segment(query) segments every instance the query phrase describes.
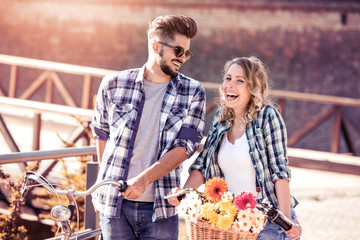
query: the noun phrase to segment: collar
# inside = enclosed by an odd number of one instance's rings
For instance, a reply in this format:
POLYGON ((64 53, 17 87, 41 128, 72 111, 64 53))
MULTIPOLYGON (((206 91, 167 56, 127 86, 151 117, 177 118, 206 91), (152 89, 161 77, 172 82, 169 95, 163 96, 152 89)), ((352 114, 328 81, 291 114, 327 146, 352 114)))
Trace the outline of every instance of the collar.
POLYGON ((145 63, 140 69, 137 76, 136 77, 135 82, 139 82, 143 83, 144 81, 144 80, 145 65, 146 65, 145 63))

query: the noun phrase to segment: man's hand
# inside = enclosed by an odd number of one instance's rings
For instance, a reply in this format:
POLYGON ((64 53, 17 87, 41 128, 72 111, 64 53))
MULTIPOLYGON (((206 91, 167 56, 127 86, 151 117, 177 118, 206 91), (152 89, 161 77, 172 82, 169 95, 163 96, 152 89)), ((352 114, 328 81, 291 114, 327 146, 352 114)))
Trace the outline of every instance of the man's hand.
POLYGON ((134 177, 126 181, 127 183, 127 188, 124 193, 120 193, 120 195, 124 195, 127 199, 133 199, 133 200, 137 199, 142 196, 148 183, 146 183, 143 179, 138 177, 134 177))

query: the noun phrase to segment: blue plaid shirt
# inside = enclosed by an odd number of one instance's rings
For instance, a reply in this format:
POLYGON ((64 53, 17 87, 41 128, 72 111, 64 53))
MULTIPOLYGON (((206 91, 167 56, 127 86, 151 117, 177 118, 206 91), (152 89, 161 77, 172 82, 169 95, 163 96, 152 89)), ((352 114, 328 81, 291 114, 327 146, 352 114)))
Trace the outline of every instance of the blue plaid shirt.
MULTIPOLYGON (((274 206, 278 207, 278 202, 275 191, 275 181, 279 179, 286 179, 290 181, 291 175, 288 165, 288 160, 286 151, 287 139, 286 127, 280 114, 275 108, 269 105, 264 105, 257 116, 251 123, 247 124, 245 132, 248 140, 249 147, 249 151, 256 175, 256 187, 260 188, 261 198, 267 198, 274 206)), ((219 149, 221 140, 225 133, 229 132, 231 128, 231 123, 225 121, 221 122, 214 120, 202 150, 199 155, 191 166, 189 172, 195 169, 200 170, 206 181, 214 177, 219 177, 223 179, 224 175, 218 164, 217 154, 219 149)), ((291 201, 293 208, 298 203, 292 196, 291 201)))
MULTIPOLYGON (((104 77, 98 92, 95 108, 95 114, 91 126, 95 138, 107 141, 102 158, 98 178, 98 182, 105 179, 120 180, 126 180, 136 135, 141 137, 141 133, 137 134, 137 130, 145 100, 144 94, 142 90, 143 86, 145 65, 141 68, 132 69, 110 74, 104 77)), ((170 150, 176 147, 184 147, 189 158, 196 151, 203 136, 205 121, 205 91, 201 83, 179 73, 177 77, 171 79, 167 87, 164 97, 160 115, 160 130, 158 159, 170 150)), ((175 216, 175 208, 163 199, 171 189, 180 185, 180 174, 183 166, 181 165, 155 182, 155 196, 153 220, 175 216)), ((96 208, 107 217, 111 218, 120 216, 121 203, 123 198, 118 196, 119 192, 116 187, 106 185, 96 191, 93 195, 93 202, 96 208)))

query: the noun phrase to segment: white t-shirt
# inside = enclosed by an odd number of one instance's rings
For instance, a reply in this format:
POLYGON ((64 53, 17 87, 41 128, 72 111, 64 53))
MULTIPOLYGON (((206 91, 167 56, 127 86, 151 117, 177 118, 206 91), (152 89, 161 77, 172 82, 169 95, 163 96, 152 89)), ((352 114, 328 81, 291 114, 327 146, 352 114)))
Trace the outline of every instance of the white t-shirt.
POLYGON ((227 182, 229 191, 235 194, 238 194, 243 191, 251 192, 255 196, 257 195, 256 188, 256 177, 254 168, 249 152, 249 147, 246 135, 244 132, 243 136, 235 140, 234 145, 228 141, 227 134, 225 134, 221 142, 221 143, 218 155, 218 162, 221 169, 225 176, 224 180, 227 182))

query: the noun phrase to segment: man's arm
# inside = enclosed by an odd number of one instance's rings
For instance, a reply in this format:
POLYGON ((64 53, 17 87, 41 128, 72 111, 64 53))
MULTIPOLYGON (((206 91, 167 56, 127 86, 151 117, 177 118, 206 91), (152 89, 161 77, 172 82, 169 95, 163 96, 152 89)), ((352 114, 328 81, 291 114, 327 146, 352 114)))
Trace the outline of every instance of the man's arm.
POLYGON ((106 144, 107 141, 102 140, 98 139, 96 139, 96 143, 97 155, 99 166, 101 163, 101 162, 104 151, 106 144))
POLYGON ((143 193, 147 185, 159 179, 165 175, 169 173, 182 163, 182 162, 188 158, 184 147, 175 147, 165 154, 156 162, 137 176, 131 179, 127 180, 128 187, 124 194, 126 198, 131 199, 136 199, 140 197, 143 193))

